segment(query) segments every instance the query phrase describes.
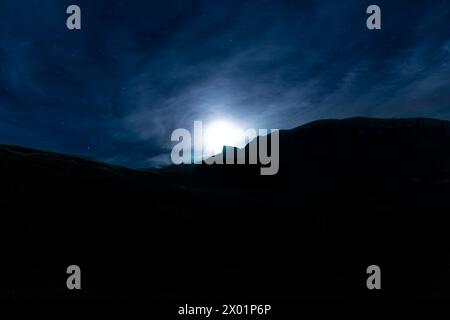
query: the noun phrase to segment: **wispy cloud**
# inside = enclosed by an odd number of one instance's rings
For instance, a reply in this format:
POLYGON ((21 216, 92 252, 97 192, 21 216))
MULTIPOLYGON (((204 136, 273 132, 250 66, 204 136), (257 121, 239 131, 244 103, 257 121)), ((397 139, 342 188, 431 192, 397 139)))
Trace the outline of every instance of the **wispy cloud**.
POLYGON ((24 0, 0 3, 0 123, 0 142, 22 144, 61 151, 84 154, 113 162, 135 166, 142 166, 160 163, 170 149, 170 132, 179 127, 191 128, 194 120, 210 121, 223 117, 236 121, 243 127, 266 128, 290 128, 318 118, 360 116, 398 117, 421 116, 450 118, 449 76, 450 30, 447 26, 450 16, 448 1, 377 1, 382 10, 382 30, 370 31, 365 28, 365 10, 370 1, 199 1, 177 0, 156 2, 128 1, 125 6, 119 2, 79 0, 83 11, 84 25, 80 33, 70 33, 64 27, 65 3, 54 0, 41 1, 37 9, 24 0))

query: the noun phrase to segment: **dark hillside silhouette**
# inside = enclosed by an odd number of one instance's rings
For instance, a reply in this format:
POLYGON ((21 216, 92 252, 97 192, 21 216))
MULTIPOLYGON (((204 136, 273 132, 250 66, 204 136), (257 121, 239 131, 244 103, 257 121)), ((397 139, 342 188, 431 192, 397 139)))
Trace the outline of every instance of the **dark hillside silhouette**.
POLYGON ((15 298, 67 298, 71 296, 65 288, 65 265, 79 263, 88 280, 80 298, 128 297, 162 298, 343 298, 368 298, 449 297, 450 275, 449 259, 450 225, 450 122, 430 119, 388 119, 352 118, 344 120, 321 120, 290 130, 280 132, 280 171, 276 176, 260 176, 258 165, 191 165, 171 166, 158 170, 136 170, 100 163, 89 159, 11 146, 0 146, 2 229, 14 258, 13 283, 4 293, 15 298), (382 291, 376 293, 366 290, 366 268, 373 263, 382 268, 382 291))

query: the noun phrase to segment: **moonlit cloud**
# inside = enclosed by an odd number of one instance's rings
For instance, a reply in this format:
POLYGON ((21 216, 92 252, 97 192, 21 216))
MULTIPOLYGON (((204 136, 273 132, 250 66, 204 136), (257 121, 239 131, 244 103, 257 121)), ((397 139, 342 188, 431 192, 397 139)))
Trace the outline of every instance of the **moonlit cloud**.
POLYGON ((83 26, 79 33, 65 30, 65 9, 71 2, 47 0, 31 6, 27 0, 0 3, 0 143, 9 143, 87 155, 106 161, 140 167, 163 164, 171 147, 170 132, 181 127, 191 129, 195 119, 207 123, 223 118, 239 120, 239 127, 268 128, 291 128, 316 119, 357 116, 390 117, 424 116, 450 119, 449 71, 450 7, 448 1, 377 1, 382 10, 382 30, 370 31, 365 28, 365 9, 372 3, 368 1, 167 1, 77 1, 82 10, 83 26))

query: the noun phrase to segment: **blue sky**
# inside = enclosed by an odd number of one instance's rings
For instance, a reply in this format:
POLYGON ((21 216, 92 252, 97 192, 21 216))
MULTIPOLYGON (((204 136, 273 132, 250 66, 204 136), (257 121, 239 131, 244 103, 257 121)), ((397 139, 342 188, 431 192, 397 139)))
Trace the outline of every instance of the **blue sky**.
POLYGON ((295 0, 251 1, 217 0, 113 1, 109 0, 81 1, 42 0, 38 2, 16 0, 0 2, 0 143, 20 145, 89 156, 100 160, 137 167, 153 166, 166 156, 171 147, 170 134, 176 128, 191 128, 195 119, 207 122, 225 118, 243 127, 289 129, 316 119, 358 116, 385 117, 431 117, 450 120, 450 1, 374 1, 307 1, 295 0), (66 27, 66 7, 71 4, 80 5, 82 12, 82 31, 69 31, 66 27), (366 29, 366 8, 373 3, 379 5, 382 13, 382 30, 366 29))

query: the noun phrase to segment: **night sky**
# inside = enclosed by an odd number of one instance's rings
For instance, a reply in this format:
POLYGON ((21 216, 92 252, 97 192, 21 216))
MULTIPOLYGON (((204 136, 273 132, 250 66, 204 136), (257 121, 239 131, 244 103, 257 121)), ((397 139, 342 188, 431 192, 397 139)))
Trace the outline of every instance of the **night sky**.
POLYGON ((403 0, 375 1, 354 0, 292 1, 174 0, 154 1, 70 0, 1 0, 0 5, 0 142, 88 156, 104 161, 136 167, 155 166, 166 159, 172 145, 170 134, 174 129, 183 127, 191 130, 194 120, 212 121, 225 118, 246 128, 270 128, 289 129, 316 119, 358 116, 387 117, 431 117, 450 120, 450 0, 422 1, 403 0), (72 32, 66 28, 66 7, 71 4, 80 5, 82 12, 82 30, 72 32), (366 8, 372 4, 380 5, 382 13, 382 30, 366 29, 366 8))

